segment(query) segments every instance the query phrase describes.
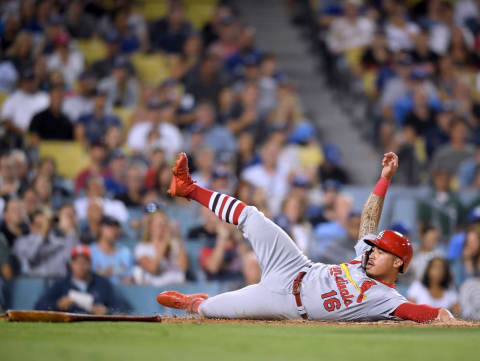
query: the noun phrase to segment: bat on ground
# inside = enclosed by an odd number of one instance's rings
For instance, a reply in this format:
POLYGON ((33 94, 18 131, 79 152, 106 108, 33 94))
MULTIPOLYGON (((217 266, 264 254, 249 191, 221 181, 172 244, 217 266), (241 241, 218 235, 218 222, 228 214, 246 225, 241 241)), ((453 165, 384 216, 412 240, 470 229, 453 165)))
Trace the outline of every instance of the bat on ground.
POLYGON ((161 315, 145 316, 115 315, 100 315, 78 314, 64 312, 48 311, 13 310, 8 310, 3 316, 2 318, 10 322, 74 322, 97 321, 122 322, 161 322, 161 315))

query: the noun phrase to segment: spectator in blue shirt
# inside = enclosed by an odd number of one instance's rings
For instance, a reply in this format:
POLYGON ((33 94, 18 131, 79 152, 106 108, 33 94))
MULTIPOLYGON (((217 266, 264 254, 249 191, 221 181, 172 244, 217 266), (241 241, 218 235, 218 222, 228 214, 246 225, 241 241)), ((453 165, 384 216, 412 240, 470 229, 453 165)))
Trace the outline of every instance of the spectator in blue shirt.
POLYGON ((120 247, 116 245, 120 230, 120 223, 115 219, 108 216, 103 216, 100 233, 100 237, 97 243, 91 246, 92 262, 92 270, 101 275, 108 278, 113 284, 124 283, 132 283, 132 270, 133 264, 132 255, 129 249, 124 246, 120 247))
POLYGON ((115 115, 107 114, 105 110, 106 100, 106 95, 104 92, 97 90, 94 94, 93 100, 94 108, 92 113, 82 115, 79 117, 75 131, 75 138, 83 143, 89 143, 91 144, 97 142, 102 141, 109 127, 113 126, 117 126, 121 127, 121 121, 115 115))
POLYGON ((116 309, 116 301, 112 285, 107 279, 91 272, 91 253, 89 247, 85 245, 79 245, 72 248, 70 265, 72 273, 69 275, 56 281, 36 303, 35 309, 40 310, 45 310, 64 311, 76 313, 88 313, 100 315, 111 313, 116 309))

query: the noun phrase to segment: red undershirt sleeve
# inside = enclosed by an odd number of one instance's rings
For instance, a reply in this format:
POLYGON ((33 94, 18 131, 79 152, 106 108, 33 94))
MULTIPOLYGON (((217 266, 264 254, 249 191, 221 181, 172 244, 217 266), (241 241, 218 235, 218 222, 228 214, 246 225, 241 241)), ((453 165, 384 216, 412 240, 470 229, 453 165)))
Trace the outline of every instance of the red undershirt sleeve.
POLYGON ((417 322, 424 322, 431 321, 437 318, 440 308, 430 306, 423 304, 420 305, 408 302, 402 304, 394 311, 393 315, 404 320, 409 320, 417 322))

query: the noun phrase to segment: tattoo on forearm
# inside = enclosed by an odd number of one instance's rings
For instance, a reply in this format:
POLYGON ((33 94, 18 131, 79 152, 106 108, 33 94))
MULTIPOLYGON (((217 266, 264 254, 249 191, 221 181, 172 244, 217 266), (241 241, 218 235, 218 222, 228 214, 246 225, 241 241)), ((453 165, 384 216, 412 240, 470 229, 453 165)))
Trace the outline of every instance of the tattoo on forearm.
POLYGON ((372 193, 371 193, 364 206, 362 211, 360 224, 359 235, 359 239, 362 239, 365 235, 370 234, 376 234, 378 230, 378 226, 383 207, 384 199, 372 193))

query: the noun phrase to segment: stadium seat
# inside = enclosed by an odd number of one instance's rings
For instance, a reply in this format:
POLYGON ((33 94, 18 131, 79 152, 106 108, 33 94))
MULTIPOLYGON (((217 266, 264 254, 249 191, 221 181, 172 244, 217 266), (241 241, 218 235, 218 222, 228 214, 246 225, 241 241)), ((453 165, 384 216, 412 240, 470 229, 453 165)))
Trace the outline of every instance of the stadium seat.
POLYGON ((135 54, 131 59, 138 73, 139 77, 141 81, 150 83, 156 85, 161 84, 164 80, 168 78, 170 73, 170 62, 168 58, 164 55, 160 54, 151 54, 147 55, 143 54, 135 54))
POLYGON ((58 173, 67 178, 73 178, 83 169, 89 164, 89 158, 82 144, 78 142, 68 141, 42 141, 39 146, 39 152, 41 157, 51 157, 55 159, 57 166, 58 173))
POLYGON ((40 297, 46 289, 46 280, 41 278, 26 278, 20 277, 15 279, 12 283, 11 290, 11 309, 33 309, 35 304, 40 297))
POLYGON ((101 59, 105 57, 107 53, 106 46, 99 38, 95 37, 95 38, 84 40, 77 40, 76 44, 80 52, 83 54, 86 66, 90 66, 92 64, 96 61, 101 59))
POLYGON ((8 97, 8 93, 0 93, 0 107, 2 106, 6 98, 8 97))
POLYGON ((113 109, 113 113, 120 119, 124 128, 127 129, 130 123, 132 115, 134 110, 132 109, 121 107, 114 107, 113 109))

